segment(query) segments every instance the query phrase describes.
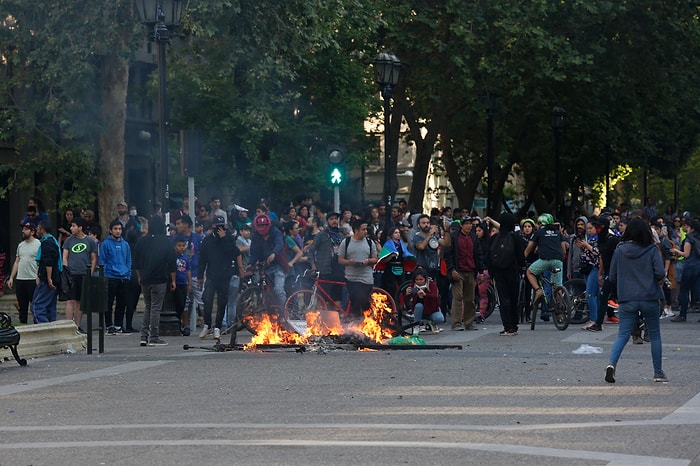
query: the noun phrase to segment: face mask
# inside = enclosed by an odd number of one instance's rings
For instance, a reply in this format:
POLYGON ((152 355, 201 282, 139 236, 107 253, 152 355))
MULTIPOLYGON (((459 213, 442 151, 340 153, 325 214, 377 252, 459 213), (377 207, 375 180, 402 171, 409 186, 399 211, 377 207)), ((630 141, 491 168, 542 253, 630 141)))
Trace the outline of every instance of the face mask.
POLYGON ((137 214, 137 210, 133 209, 134 210, 130 210, 129 213, 130 216, 136 216, 137 214))

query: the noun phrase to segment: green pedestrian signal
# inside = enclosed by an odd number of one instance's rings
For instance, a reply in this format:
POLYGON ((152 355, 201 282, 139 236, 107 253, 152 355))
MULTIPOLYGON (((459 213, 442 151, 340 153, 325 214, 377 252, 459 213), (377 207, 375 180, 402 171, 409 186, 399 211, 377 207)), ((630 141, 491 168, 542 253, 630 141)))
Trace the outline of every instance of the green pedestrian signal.
POLYGON ((333 148, 328 150, 328 160, 330 164, 329 180, 331 185, 335 187, 339 186, 343 183, 345 171, 344 160, 344 154, 342 150, 338 148, 333 148))
POLYGON ((340 185, 342 182, 342 174, 341 170, 337 167, 334 167, 331 172, 330 177, 330 181, 332 185, 340 185))

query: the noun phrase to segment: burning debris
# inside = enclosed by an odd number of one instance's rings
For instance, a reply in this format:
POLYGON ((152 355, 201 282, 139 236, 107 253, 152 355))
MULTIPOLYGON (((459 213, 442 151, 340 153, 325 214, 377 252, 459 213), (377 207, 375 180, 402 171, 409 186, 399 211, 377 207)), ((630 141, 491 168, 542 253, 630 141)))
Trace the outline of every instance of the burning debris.
POLYGON ((244 350, 252 349, 260 345, 281 344, 321 344, 325 343, 358 345, 372 343, 381 343, 395 336, 390 324, 394 320, 393 310, 389 305, 387 296, 379 293, 372 293, 370 303, 370 308, 364 312, 363 319, 357 321, 341 322, 340 317, 336 311, 318 310, 308 311, 305 316, 305 322, 299 321, 282 321, 278 315, 262 314, 258 317, 248 316, 245 323, 248 328, 254 329, 255 333, 249 344, 244 346, 244 350))

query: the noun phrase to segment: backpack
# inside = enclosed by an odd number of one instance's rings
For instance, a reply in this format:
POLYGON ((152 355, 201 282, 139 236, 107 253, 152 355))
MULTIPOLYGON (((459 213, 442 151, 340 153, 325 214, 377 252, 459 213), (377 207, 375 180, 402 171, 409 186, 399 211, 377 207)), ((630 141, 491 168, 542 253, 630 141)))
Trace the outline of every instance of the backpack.
POLYGON ((512 233, 508 232, 507 234, 500 233, 491 238, 491 243, 489 247, 489 257, 491 268, 500 269, 508 269, 515 261, 515 256, 516 252, 514 239, 512 233))
MULTIPOLYGON (((348 246, 350 243, 352 237, 350 236, 349 236, 345 238, 344 243, 344 248, 345 252, 344 257, 347 261, 348 257, 348 246)), ((366 239, 370 252, 368 257, 371 257, 372 249, 372 240, 368 237, 364 238, 366 239)))

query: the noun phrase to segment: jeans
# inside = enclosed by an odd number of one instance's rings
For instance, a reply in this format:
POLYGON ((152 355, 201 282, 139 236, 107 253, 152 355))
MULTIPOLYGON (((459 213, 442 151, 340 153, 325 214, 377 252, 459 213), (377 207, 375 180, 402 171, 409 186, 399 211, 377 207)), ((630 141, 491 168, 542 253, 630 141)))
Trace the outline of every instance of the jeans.
POLYGON ((271 285, 273 289, 275 295, 278 301, 278 306, 283 306, 286 301, 286 294, 284 286, 285 284, 285 273, 279 265, 273 265, 266 270, 267 277, 272 281, 271 285))
POLYGON ((692 264, 685 264, 682 276, 680 282, 679 300, 680 304, 680 317, 686 318, 691 295, 690 296, 691 291, 696 291, 698 287, 698 283, 700 282, 700 265, 692 264))
MULTIPOLYGON (((414 322, 418 322, 423 320, 423 313, 424 307, 423 303, 417 303, 414 307, 414 322)), ((429 315, 430 320, 434 323, 437 324, 445 322, 445 318, 442 312, 439 310, 429 315)))
POLYGON ((222 322, 222 327, 227 327, 231 326, 235 323, 236 317, 236 303, 240 287, 240 277, 237 275, 233 275, 229 282, 229 290, 228 297, 225 314, 225 318, 222 322))
POLYGON ((167 286, 166 282, 161 284, 141 285, 145 303, 145 308, 141 332, 141 340, 148 341, 150 335, 150 342, 159 339, 159 329, 160 317, 163 307, 167 286))
POLYGON ((639 312, 645 320, 650 340, 654 374, 659 374, 663 372, 662 367, 662 346, 660 330, 660 320, 659 305, 657 301, 627 301, 619 303, 618 314, 620 320, 617 339, 616 337, 610 356, 610 364, 616 366, 623 350, 629 339, 636 324, 639 312))
POLYGON ((599 270, 598 267, 594 267, 588 274, 586 278, 586 293, 588 298, 589 318, 592 321, 597 321, 599 309, 599 291, 598 274, 599 270))
POLYGON ((32 310, 34 319, 34 323, 44 323, 56 321, 57 295, 57 290, 49 287, 47 283, 40 281, 36 286, 32 301, 32 310))

